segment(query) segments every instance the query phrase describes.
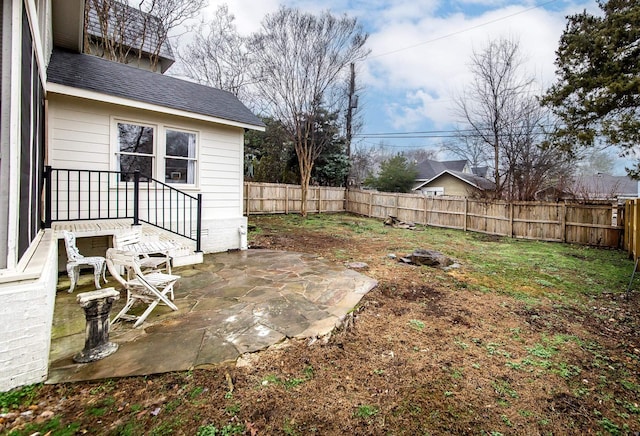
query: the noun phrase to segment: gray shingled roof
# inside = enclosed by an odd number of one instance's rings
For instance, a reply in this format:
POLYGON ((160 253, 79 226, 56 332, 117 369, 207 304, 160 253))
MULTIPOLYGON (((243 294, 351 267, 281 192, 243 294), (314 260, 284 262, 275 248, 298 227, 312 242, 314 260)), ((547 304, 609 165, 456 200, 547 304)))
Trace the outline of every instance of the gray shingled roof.
POLYGON ((627 176, 613 176, 601 173, 591 176, 578 176, 574 181, 573 191, 576 193, 583 193, 588 194, 595 198, 599 196, 607 198, 618 196, 637 196, 639 192, 639 182, 627 176))
POLYGON ((446 170, 457 171, 462 171, 467 163, 467 160, 443 161, 438 161, 427 159, 417 165, 418 174, 416 179, 424 181, 429 180, 446 170))
POLYGON ((471 172, 476 175, 482 177, 487 178, 488 169, 490 169, 486 166, 482 166, 484 167, 471 167, 471 172))
POLYGON ((48 82, 157 105, 165 107, 218 118, 259 127, 265 126, 261 120, 256 116, 232 94, 221 90, 125 65, 90 55, 76 53, 55 49, 52 55, 48 69, 48 82))
MULTIPOLYGON (((146 54, 155 54, 159 43, 159 34, 166 34, 166 29, 163 29, 161 24, 157 18, 138 9, 117 1, 110 3, 111 8, 108 12, 108 28, 109 36, 113 38, 114 30, 124 27, 124 41, 119 41, 127 46, 136 50, 140 49, 140 46, 143 41, 142 52, 146 54)), ((92 36, 98 38, 102 38, 101 25, 99 17, 93 2, 88 2, 89 6, 87 28, 87 33, 92 36)), ((159 57, 174 61, 175 59, 169 42, 166 40, 160 45, 159 57)))
POLYGON ((465 172, 447 170, 445 171, 469 183, 478 187, 483 190, 491 190, 495 189, 495 183, 483 177, 474 174, 464 173, 465 172))

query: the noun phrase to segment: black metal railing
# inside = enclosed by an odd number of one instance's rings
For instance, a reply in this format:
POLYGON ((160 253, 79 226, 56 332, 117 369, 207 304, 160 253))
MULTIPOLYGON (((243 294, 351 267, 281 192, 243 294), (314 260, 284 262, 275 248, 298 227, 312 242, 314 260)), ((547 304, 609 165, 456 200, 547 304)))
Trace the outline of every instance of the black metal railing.
POLYGON ((143 177, 139 172, 125 172, 97 170, 60 169, 46 166, 44 174, 44 215, 44 224, 47 229, 51 227, 52 222, 63 221, 133 218, 133 224, 138 225, 143 222, 195 241, 196 251, 201 252, 202 193, 194 196, 152 178, 143 177))

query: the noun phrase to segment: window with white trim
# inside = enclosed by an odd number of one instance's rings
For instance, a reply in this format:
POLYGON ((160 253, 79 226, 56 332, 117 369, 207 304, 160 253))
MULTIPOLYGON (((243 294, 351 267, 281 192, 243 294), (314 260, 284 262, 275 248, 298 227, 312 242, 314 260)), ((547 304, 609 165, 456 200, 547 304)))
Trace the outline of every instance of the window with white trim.
POLYGON ((197 138, 195 133, 191 132, 181 131, 167 128, 165 132, 165 183, 189 184, 194 185, 196 182, 196 168, 197 164, 196 151, 197 138))
POLYGON ((117 149, 116 154, 118 171, 122 172, 121 181, 129 181, 133 180, 133 173, 138 170, 141 175, 140 181, 147 181, 154 176, 154 157, 155 129, 153 126, 126 122, 117 122, 117 149))

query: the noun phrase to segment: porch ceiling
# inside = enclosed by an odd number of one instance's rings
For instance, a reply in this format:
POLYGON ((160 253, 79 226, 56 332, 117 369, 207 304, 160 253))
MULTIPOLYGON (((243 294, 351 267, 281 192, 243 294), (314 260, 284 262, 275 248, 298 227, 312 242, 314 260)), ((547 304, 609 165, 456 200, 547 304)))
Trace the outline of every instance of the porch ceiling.
POLYGON ((54 45, 78 52, 82 52, 84 12, 85 0, 52 0, 52 17, 53 37, 54 45))

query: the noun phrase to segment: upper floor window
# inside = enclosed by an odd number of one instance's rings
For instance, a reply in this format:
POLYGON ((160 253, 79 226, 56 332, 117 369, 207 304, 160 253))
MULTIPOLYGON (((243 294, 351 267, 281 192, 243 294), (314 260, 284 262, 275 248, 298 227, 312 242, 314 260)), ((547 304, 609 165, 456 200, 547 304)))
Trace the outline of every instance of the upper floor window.
POLYGON ((117 122, 118 148, 116 152, 118 167, 118 171, 123 173, 121 177, 123 181, 129 181, 133 180, 133 171, 139 171, 141 175, 140 180, 147 181, 153 176, 154 154, 154 144, 155 130, 153 126, 121 122, 117 122))
POLYGON ((174 130, 170 129, 166 129, 165 142, 166 146, 165 161, 165 179, 166 183, 195 184, 196 180, 196 133, 174 130))

